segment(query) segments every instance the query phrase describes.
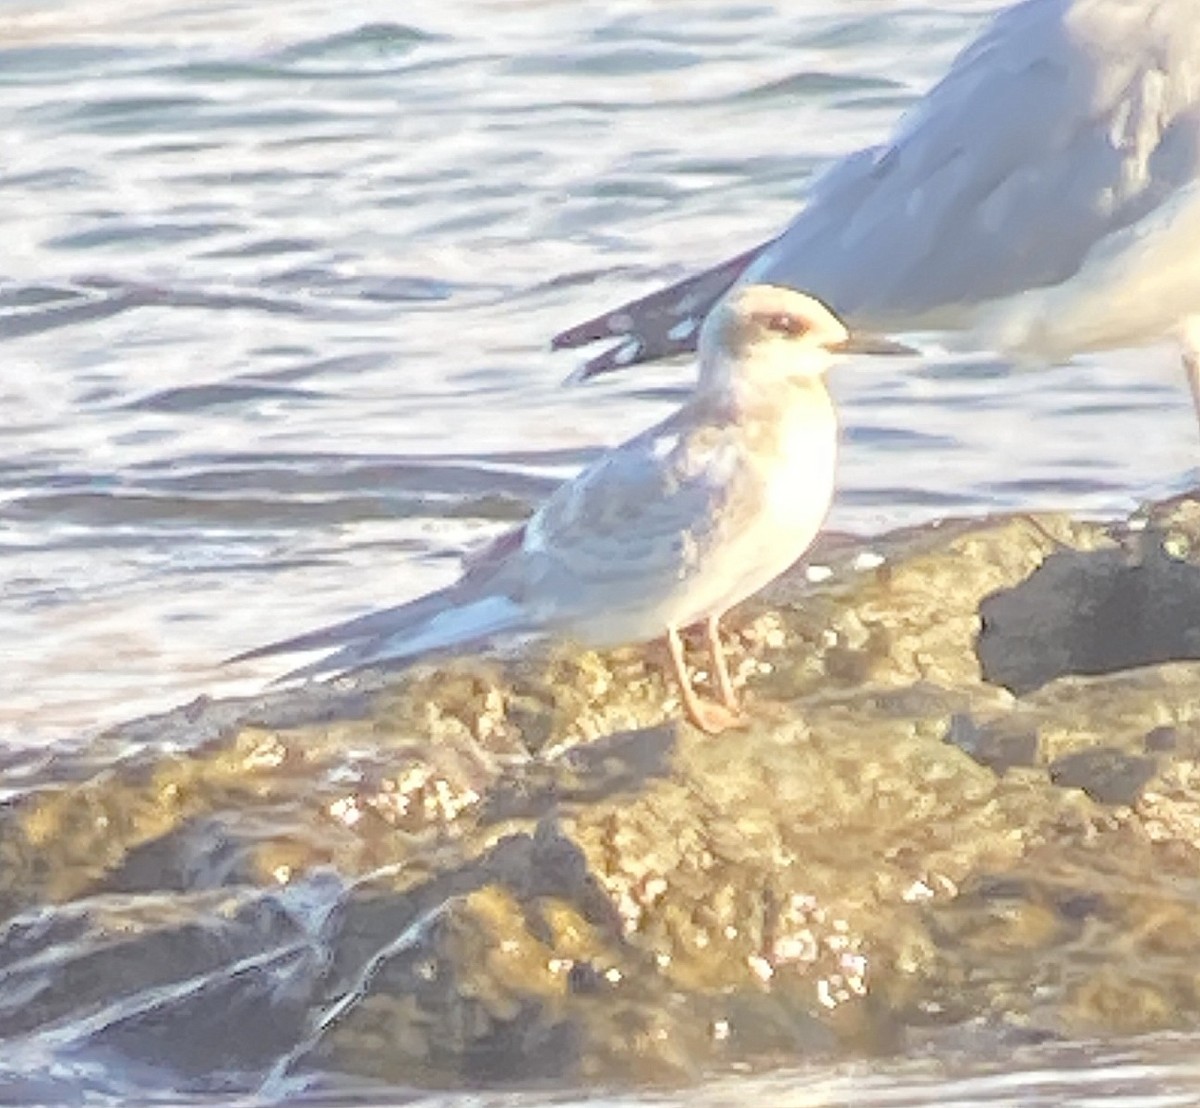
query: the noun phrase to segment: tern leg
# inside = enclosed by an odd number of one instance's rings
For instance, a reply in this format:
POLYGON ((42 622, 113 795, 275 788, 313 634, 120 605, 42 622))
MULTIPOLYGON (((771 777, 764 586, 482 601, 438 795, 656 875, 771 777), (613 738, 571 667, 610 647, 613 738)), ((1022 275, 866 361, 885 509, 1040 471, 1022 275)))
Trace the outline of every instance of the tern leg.
POLYGON ((686 664, 681 640, 676 628, 670 626, 667 630, 667 641, 675 677, 679 688, 686 718, 701 730, 714 735, 742 723, 741 717, 722 705, 702 701, 692 687, 686 664))
POLYGON ((738 708, 737 699, 727 665, 720 636, 719 616, 710 616, 705 623, 705 631, 712 669, 722 704, 731 711, 737 712, 738 708))
POLYGON ((1192 317, 1186 321, 1183 330, 1183 363, 1198 423, 1200 427, 1200 317, 1192 317))

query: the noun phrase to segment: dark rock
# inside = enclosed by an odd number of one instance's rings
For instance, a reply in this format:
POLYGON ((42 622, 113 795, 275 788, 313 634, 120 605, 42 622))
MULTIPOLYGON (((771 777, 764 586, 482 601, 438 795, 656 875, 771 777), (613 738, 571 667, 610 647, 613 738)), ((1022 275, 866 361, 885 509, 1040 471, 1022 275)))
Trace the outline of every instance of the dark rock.
POLYGON ((1157 761, 1151 757, 1129 755, 1120 750, 1109 747, 1096 747, 1069 754, 1052 762, 1048 768, 1050 779, 1061 787, 1081 789, 1100 804, 1131 805, 1136 802, 1145 786, 1154 778, 1158 771, 1157 761))
POLYGON ((1200 659, 1200 567, 1168 554, 1161 533, 1147 528, 1134 549, 1060 550, 1050 555, 1039 569, 1018 585, 985 598, 980 608, 982 625, 977 648, 985 679, 1002 685, 1019 694, 1028 693, 1061 676, 1104 674, 1172 660, 1200 659))
POLYGON ((1144 740, 1144 746, 1147 754, 1166 753, 1176 750, 1179 744, 1179 730, 1175 727, 1165 726, 1163 727, 1156 727, 1146 733, 1144 740))
POLYGON ((1039 738, 1036 728, 1023 725, 1020 719, 1003 718, 981 726, 966 713, 957 713, 951 719, 945 739, 982 764, 1000 773, 1017 766, 1032 766, 1038 764, 1039 738))

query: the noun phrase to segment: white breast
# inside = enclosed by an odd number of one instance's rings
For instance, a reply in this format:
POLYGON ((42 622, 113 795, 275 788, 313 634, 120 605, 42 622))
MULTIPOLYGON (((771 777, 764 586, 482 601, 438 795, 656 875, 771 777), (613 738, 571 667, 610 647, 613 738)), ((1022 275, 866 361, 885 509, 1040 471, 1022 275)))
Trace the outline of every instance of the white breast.
POLYGON ((705 581, 693 593, 697 601, 679 622, 685 624, 720 614, 757 592, 792 566, 805 552, 818 533, 828 511, 833 495, 837 446, 837 425, 834 409, 822 383, 805 389, 804 401, 781 412, 772 451, 750 449, 744 463, 755 468, 760 479, 761 498, 758 510, 709 554, 704 570, 705 581))

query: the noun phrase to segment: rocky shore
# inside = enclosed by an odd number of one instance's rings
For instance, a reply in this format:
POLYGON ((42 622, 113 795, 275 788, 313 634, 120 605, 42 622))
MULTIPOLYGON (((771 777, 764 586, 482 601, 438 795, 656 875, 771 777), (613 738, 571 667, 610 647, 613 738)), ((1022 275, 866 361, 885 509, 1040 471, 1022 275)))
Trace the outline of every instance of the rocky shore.
POLYGON ((749 726, 712 739, 679 722, 653 647, 597 656, 560 649, 452 661, 398 675, 236 701, 200 702, 117 729, 75 750, 8 753, 0 782, 0 1043, 83 1057, 110 1056, 202 1086, 273 1081, 314 1070, 421 1087, 510 1082, 683 1083, 728 1067, 907 1051, 941 1043, 1019 1043, 1196 1028, 1200 1012, 1200 500, 1189 495, 1112 524, 1048 515, 954 521, 866 540, 829 537, 804 565, 731 616, 731 659, 744 690, 749 726))

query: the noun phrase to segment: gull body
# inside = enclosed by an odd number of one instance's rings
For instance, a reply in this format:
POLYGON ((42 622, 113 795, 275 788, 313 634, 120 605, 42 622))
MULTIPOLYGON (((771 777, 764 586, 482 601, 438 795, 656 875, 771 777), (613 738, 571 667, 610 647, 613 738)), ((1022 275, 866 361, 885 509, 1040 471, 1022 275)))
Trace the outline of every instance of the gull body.
POLYGON ((690 351, 705 314, 738 283, 764 282, 812 291, 857 330, 944 331, 952 346, 994 351, 1021 362, 1055 363, 1081 352, 1140 345, 1172 337, 1179 341, 1200 417, 1200 8, 1196 0, 1025 0, 999 13, 981 35, 959 54, 948 73, 900 121, 887 142, 843 157, 815 182, 805 207, 781 235, 699 275, 562 332, 553 345, 571 347, 610 337, 621 341, 583 366, 582 376, 690 351))
POLYGON ((816 536, 831 502, 837 446, 837 421, 823 378, 833 350, 850 348, 846 329, 823 305, 793 290, 749 284, 728 297, 707 317, 700 338, 700 367, 693 396, 666 420, 608 452, 557 489, 524 526, 508 533, 470 561, 459 583, 411 602, 250 652, 240 658, 320 648, 332 654, 286 676, 296 678, 402 663, 420 656, 519 634, 544 633, 600 649, 666 637, 687 717, 704 729, 716 732, 736 720, 736 699, 721 650, 718 621, 729 608, 759 590, 797 560, 816 536), (700 700, 688 679, 678 631, 696 623, 705 627, 720 703, 700 700))

